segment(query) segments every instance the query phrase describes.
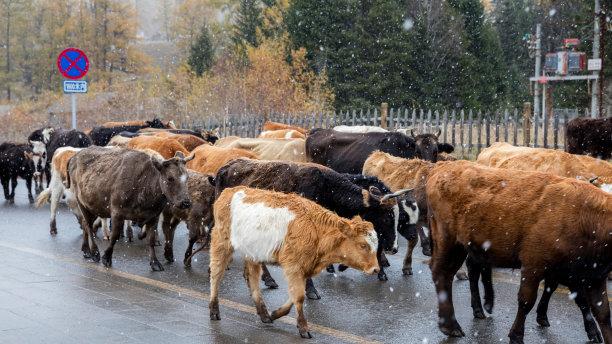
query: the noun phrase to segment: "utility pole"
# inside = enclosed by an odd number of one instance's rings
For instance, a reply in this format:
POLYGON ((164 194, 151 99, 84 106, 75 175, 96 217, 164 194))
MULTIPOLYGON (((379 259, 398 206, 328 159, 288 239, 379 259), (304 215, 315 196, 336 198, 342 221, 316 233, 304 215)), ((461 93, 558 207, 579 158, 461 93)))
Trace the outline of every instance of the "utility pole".
POLYGON ((533 103, 534 116, 536 120, 535 123, 537 123, 537 119, 539 119, 541 106, 540 101, 541 94, 540 93, 540 85, 537 79, 541 77, 541 24, 538 23, 536 26, 536 39, 535 44, 536 42, 535 59, 536 59, 535 64, 535 75, 536 81, 534 87, 534 105, 533 103))
MULTIPOLYGON (((600 38, 601 34, 600 19, 600 15, 601 9, 599 0, 595 0, 594 32, 593 45, 593 59, 600 59, 600 38)), ((599 117, 599 105, 600 85, 599 80, 594 79, 592 84, 591 93, 592 91, 591 104, 591 117, 595 118, 599 117)), ((599 71, 594 71, 591 73, 595 76, 599 75, 599 71)))

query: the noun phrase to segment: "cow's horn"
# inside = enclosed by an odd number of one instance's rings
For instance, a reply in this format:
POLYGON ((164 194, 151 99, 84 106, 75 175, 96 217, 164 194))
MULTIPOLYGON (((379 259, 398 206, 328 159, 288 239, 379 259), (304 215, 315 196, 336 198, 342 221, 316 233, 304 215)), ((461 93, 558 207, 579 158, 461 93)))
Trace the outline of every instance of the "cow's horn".
POLYGON ((589 179, 589 183, 594 184, 592 183, 596 182, 599 177, 600 176, 596 176, 596 177, 589 179))
POLYGON ((440 136, 442 131, 440 130, 442 129, 438 128, 437 131, 436 137, 439 137, 440 136))
POLYGON ((184 162, 188 162, 194 159, 195 158, 195 154, 193 152, 192 154, 185 158, 184 161, 184 162))
POLYGON ((176 152, 174 157, 180 159, 184 159, 185 157, 183 153, 179 151, 176 152))
POLYGON ((397 192, 385 195, 381 200, 381 202, 383 202, 389 199, 399 197, 413 190, 413 188, 409 188, 411 189, 405 189, 397 191, 397 192))

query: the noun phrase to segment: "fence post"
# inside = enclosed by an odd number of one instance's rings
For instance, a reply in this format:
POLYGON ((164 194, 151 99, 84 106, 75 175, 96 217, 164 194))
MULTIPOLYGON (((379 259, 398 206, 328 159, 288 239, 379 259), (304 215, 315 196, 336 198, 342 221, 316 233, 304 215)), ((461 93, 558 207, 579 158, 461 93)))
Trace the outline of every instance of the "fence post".
POLYGON ((380 127, 384 129, 387 129, 387 123, 388 107, 388 103, 384 102, 382 103, 381 104, 381 116, 380 127))
POLYGON ((523 146, 528 147, 530 146, 530 142, 531 116, 532 112, 531 103, 526 101, 523 105, 523 121, 522 125, 523 133, 523 146))

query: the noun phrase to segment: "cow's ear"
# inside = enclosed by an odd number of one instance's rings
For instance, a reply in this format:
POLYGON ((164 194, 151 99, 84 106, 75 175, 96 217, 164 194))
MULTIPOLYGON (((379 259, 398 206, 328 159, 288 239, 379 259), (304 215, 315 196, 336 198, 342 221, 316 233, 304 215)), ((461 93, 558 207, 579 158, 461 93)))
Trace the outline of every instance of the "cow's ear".
POLYGON ((437 144, 438 148, 438 152, 451 153, 454 151, 454 146, 450 145, 452 144, 444 143, 439 143, 437 144))
POLYGON ((442 132, 440 128, 438 128, 436 136, 436 138, 439 138, 440 134, 441 136, 441 132, 442 132))
POLYGON ((174 158, 181 159, 179 160, 184 160, 185 158, 184 154, 180 151, 176 151, 174 158))
POLYGON ((381 191, 376 187, 374 186, 370 186, 368 190, 368 192, 369 198, 373 199, 380 203, 383 197, 383 195, 381 191))

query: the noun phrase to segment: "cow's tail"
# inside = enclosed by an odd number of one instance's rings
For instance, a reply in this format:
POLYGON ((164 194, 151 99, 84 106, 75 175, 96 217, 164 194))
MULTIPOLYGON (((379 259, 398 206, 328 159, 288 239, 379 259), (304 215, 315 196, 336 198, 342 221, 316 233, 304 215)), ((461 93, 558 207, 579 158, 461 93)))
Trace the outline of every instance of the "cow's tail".
POLYGON ((74 156, 69 159, 67 164, 66 179, 64 183, 66 189, 70 189, 71 185, 71 163, 74 157, 74 156))
POLYGON ((45 189, 39 194, 39 195, 36 200, 35 206, 38 208, 42 207, 45 204, 50 200, 51 195, 51 191, 49 187, 45 189))

